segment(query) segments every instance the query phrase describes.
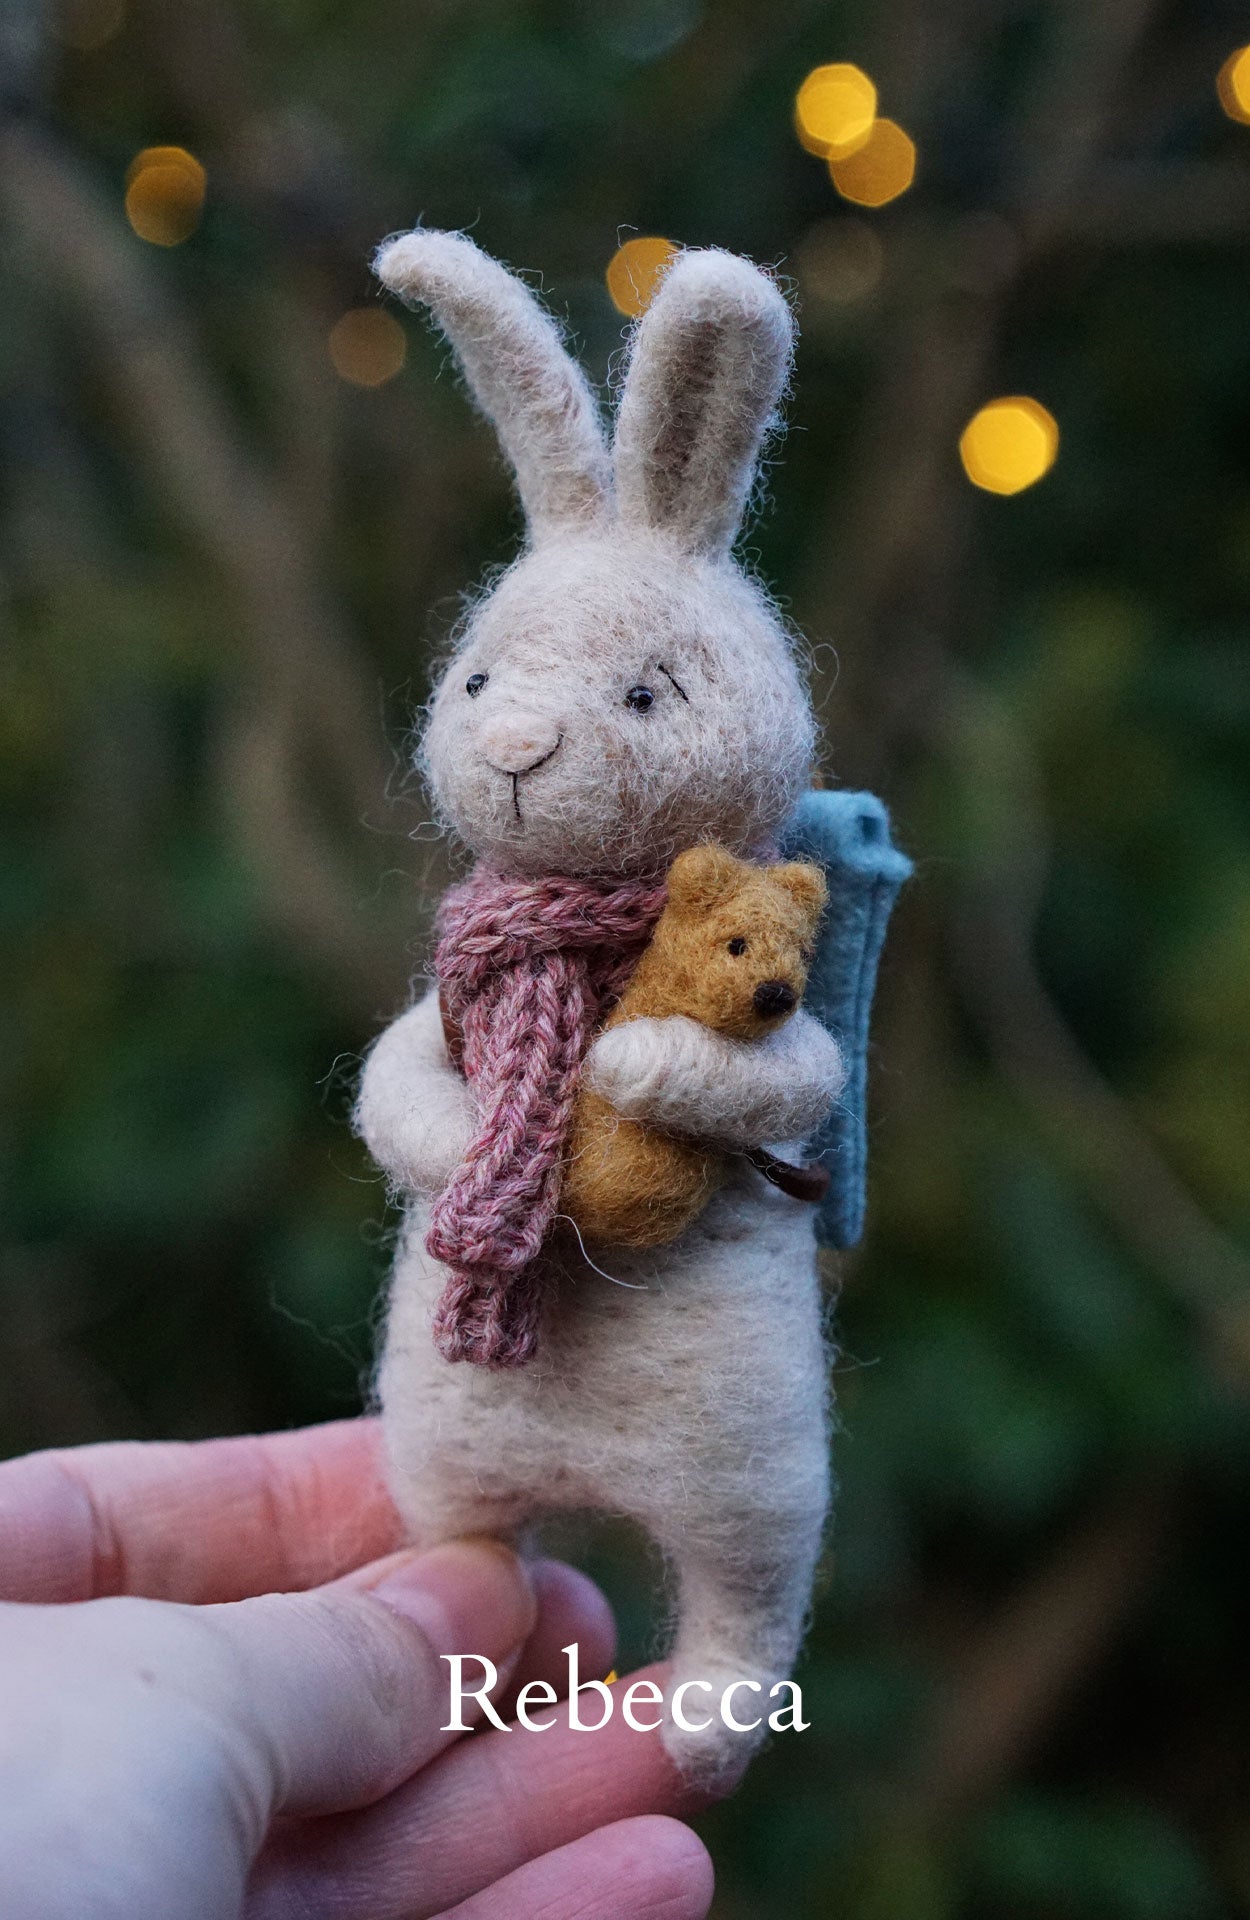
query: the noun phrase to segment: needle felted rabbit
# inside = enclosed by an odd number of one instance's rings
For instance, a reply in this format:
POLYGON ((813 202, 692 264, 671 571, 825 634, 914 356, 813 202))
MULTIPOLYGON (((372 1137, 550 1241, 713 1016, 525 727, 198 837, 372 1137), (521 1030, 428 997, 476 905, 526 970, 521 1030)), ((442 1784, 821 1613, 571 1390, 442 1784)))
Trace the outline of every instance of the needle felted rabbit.
POLYGON ((592 1508, 633 1518, 655 1539, 676 1573, 671 1692, 687 1681, 685 1715, 670 1710, 662 1738, 688 1777, 723 1785, 745 1766, 798 1649, 828 1500, 827 1390, 811 1209, 771 1187, 744 1159, 694 1224, 663 1248, 598 1250, 593 1267, 557 1219, 562 1154, 580 1075, 620 1111, 661 1130, 743 1149, 804 1141, 828 1115, 844 1077, 836 1042, 803 1010, 761 1041, 738 1041, 686 1018, 640 1019, 595 1035, 659 918, 665 872, 682 849, 714 840, 739 857, 765 859, 808 781, 815 729, 789 637, 764 593, 730 553, 788 372, 794 325, 775 283, 746 261, 715 250, 680 254, 634 332, 610 450, 590 388, 531 291, 462 236, 419 230, 387 243, 375 265, 385 285, 431 311, 514 468, 528 528, 524 551, 475 606, 431 703, 421 761, 437 814, 478 863, 443 903, 434 987, 381 1036, 367 1059, 357 1110, 362 1136, 409 1204, 394 1273, 379 1388, 394 1489, 414 1541, 517 1530, 552 1509, 592 1508), (715 1700, 736 1681, 735 1710, 759 1732, 733 1732, 715 1712, 715 1700))

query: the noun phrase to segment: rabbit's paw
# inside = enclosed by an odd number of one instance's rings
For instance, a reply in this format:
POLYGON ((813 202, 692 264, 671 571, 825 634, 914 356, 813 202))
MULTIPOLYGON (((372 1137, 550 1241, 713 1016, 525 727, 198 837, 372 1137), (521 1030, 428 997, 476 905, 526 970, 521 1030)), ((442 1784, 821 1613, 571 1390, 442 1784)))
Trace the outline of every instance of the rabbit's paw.
POLYGON ((675 1082, 689 1095, 692 1083, 696 1098, 717 1075, 713 1036, 695 1021, 679 1015, 666 1018, 639 1017, 603 1032, 595 1041, 587 1056, 587 1076, 592 1088, 628 1117, 646 1120, 652 1108, 673 1099, 675 1082))
POLYGON ((703 1662, 696 1673, 683 1666, 676 1669, 667 1691, 661 1737, 666 1751, 687 1784, 717 1797, 733 1792, 768 1733, 768 1689, 777 1676, 703 1662))

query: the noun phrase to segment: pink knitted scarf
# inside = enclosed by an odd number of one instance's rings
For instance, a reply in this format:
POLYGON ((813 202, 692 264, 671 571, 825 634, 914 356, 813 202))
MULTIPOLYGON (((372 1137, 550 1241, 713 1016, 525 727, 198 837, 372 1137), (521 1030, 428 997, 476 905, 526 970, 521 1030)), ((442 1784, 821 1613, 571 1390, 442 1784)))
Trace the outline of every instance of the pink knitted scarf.
POLYGON ((540 1278, 533 1264, 558 1209, 562 1160, 582 1060, 597 1025, 621 993, 664 906, 664 885, 631 880, 616 885, 556 876, 522 882, 478 866, 467 881, 449 890, 440 906, 435 966, 449 1036, 476 1097, 480 1125, 466 1157, 434 1205, 425 1247, 452 1270, 433 1323, 436 1343, 444 1357, 494 1368, 521 1366, 536 1349, 541 1305, 540 1278))

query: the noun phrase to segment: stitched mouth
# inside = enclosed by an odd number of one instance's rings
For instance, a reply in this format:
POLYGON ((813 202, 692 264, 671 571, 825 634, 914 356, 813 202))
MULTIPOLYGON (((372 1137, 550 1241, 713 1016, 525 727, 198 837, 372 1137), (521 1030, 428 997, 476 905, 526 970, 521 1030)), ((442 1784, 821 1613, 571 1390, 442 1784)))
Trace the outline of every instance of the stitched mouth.
POLYGON ((564 735, 560 734, 552 748, 543 756, 525 768, 508 774, 512 784, 512 801, 514 814, 517 821, 522 823, 523 819, 519 796, 519 786, 522 778, 538 770, 551 760, 562 744, 564 735))

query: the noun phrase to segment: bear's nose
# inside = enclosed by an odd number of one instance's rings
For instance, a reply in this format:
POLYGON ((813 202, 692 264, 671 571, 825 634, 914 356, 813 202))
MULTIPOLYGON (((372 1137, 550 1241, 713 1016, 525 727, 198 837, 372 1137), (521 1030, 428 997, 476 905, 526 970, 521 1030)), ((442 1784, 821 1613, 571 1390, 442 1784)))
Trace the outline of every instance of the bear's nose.
POLYGON ((555 724, 543 716, 528 711, 515 710, 494 716, 485 724, 479 737, 482 752, 493 767, 502 773, 516 775, 532 770, 552 755, 560 743, 561 735, 555 724))
POLYGON ((772 979, 760 983, 754 990, 753 999, 754 1008, 761 1017, 772 1017, 790 1013, 796 1005, 798 997, 793 987, 786 980, 772 979))

